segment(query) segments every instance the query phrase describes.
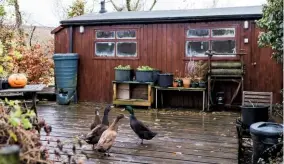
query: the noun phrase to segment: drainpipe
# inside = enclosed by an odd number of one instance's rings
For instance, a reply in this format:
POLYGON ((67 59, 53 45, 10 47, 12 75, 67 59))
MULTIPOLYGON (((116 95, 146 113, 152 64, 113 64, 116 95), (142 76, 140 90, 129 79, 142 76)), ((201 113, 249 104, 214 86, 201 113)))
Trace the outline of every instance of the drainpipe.
POLYGON ((73 52, 73 26, 70 26, 69 29, 69 45, 68 52, 71 53, 73 52))

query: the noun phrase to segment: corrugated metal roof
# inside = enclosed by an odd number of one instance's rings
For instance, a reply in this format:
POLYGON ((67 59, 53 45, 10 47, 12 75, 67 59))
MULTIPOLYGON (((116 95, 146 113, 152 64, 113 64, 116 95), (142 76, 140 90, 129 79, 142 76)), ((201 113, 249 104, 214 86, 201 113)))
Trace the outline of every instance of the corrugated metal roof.
POLYGON ((232 19, 236 20, 243 19, 259 19, 262 15, 262 6, 246 6, 244 7, 234 7, 218 8, 202 9, 180 10, 141 11, 112 12, 109 12, 101 14, 97 13, 93 13, 71 18, 60 22, 63 25, 70 25, 91 24, 107 24, 140 23, 144 23, 167 22, 176 22, 195 21, 199 21, 222 20, 228 20, 232 19))

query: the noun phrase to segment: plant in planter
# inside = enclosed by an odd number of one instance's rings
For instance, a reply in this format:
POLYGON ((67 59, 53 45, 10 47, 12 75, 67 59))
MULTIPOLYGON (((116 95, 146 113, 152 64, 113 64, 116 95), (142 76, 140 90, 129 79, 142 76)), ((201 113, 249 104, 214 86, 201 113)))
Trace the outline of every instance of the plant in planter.
POLYGON ((175 72, 173 83, 173 87, 181 87, 184 85, 182 84, 181 71, 180 73, 177 69, 175 72))
POLYGON ((194 88, 198 88, 199 86, 199 85, 198 81, 199 83, 198 79, 194 78, 192 79, 191 80, 191 86, 194 88))
POLYGON ((207 62, 199 61, 198 61, 196 65, 196 70, 195 79, 196 79, 198 84, 200 88, 205 88, 206 86, 205 81, 207 74, 208 70, 208 66, 207 62))
POLYGON ((115 70, 115 80, 118 81, 130 81, 132 79, 131 76, 131 70, 132 70, 130 66, 131 65, 127 65, 125 66, 120 65, 114 68, 115 70))
POLYGON ((152 67, 148 66, 139 66, 136 71, 136 81, 143 82, 151 82, 155 81, 153 79, 153 71, 154 69, 152 67))
POLYGON ((195 64, 194 60, 190 60, 187 64, 186 62, 185 69, 185 77, 183 79, 183 84, 185 88, 189 88, 191 83, 191 81, 194 77, 195 73, 196 62, 195 64))

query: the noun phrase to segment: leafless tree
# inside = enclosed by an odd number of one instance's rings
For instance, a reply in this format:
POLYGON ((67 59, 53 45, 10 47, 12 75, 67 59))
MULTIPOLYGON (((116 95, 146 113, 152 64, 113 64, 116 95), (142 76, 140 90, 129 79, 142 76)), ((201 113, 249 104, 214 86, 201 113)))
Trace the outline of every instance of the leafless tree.
MULTIPOLYGON (((119 6, 120 5, 118 5, 112 0, 108 1, 110 2, 116 11, 137 11, 141 10, 141 6, 146 5, 144 4, 143 4, 142 0, 125 0, 125 2, 119 6)), ((157 0, 153 0, 151 5, 149 9, 147 9, 151 11, 153 9, 157 2, 157 0)))

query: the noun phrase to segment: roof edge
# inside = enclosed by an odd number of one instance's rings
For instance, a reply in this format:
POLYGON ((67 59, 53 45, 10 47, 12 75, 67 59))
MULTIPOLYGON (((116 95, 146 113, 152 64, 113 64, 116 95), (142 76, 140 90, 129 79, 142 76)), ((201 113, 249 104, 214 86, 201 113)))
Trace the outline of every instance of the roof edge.
POLYGON ((58 33, 60 31, 64 28, 62 25, 59 25, 59 26, 52 30, 51 33, 52 34, 58 33))
POLYGON ((247 20, 260 19, 262 16, 262 14, 253 14, 247 15, 249 14, 244 14, 242 15, 233 15, 213 16, 206 16, 186 17, 164 18, 155 18, 135 19, 120 19, 100 20, 66 20, 60 21, 61 26, 72 25, 94 25, 121 24, 132 24, 151 23, 180 23, 198 21, 216 21, 235 20, 247 20))

